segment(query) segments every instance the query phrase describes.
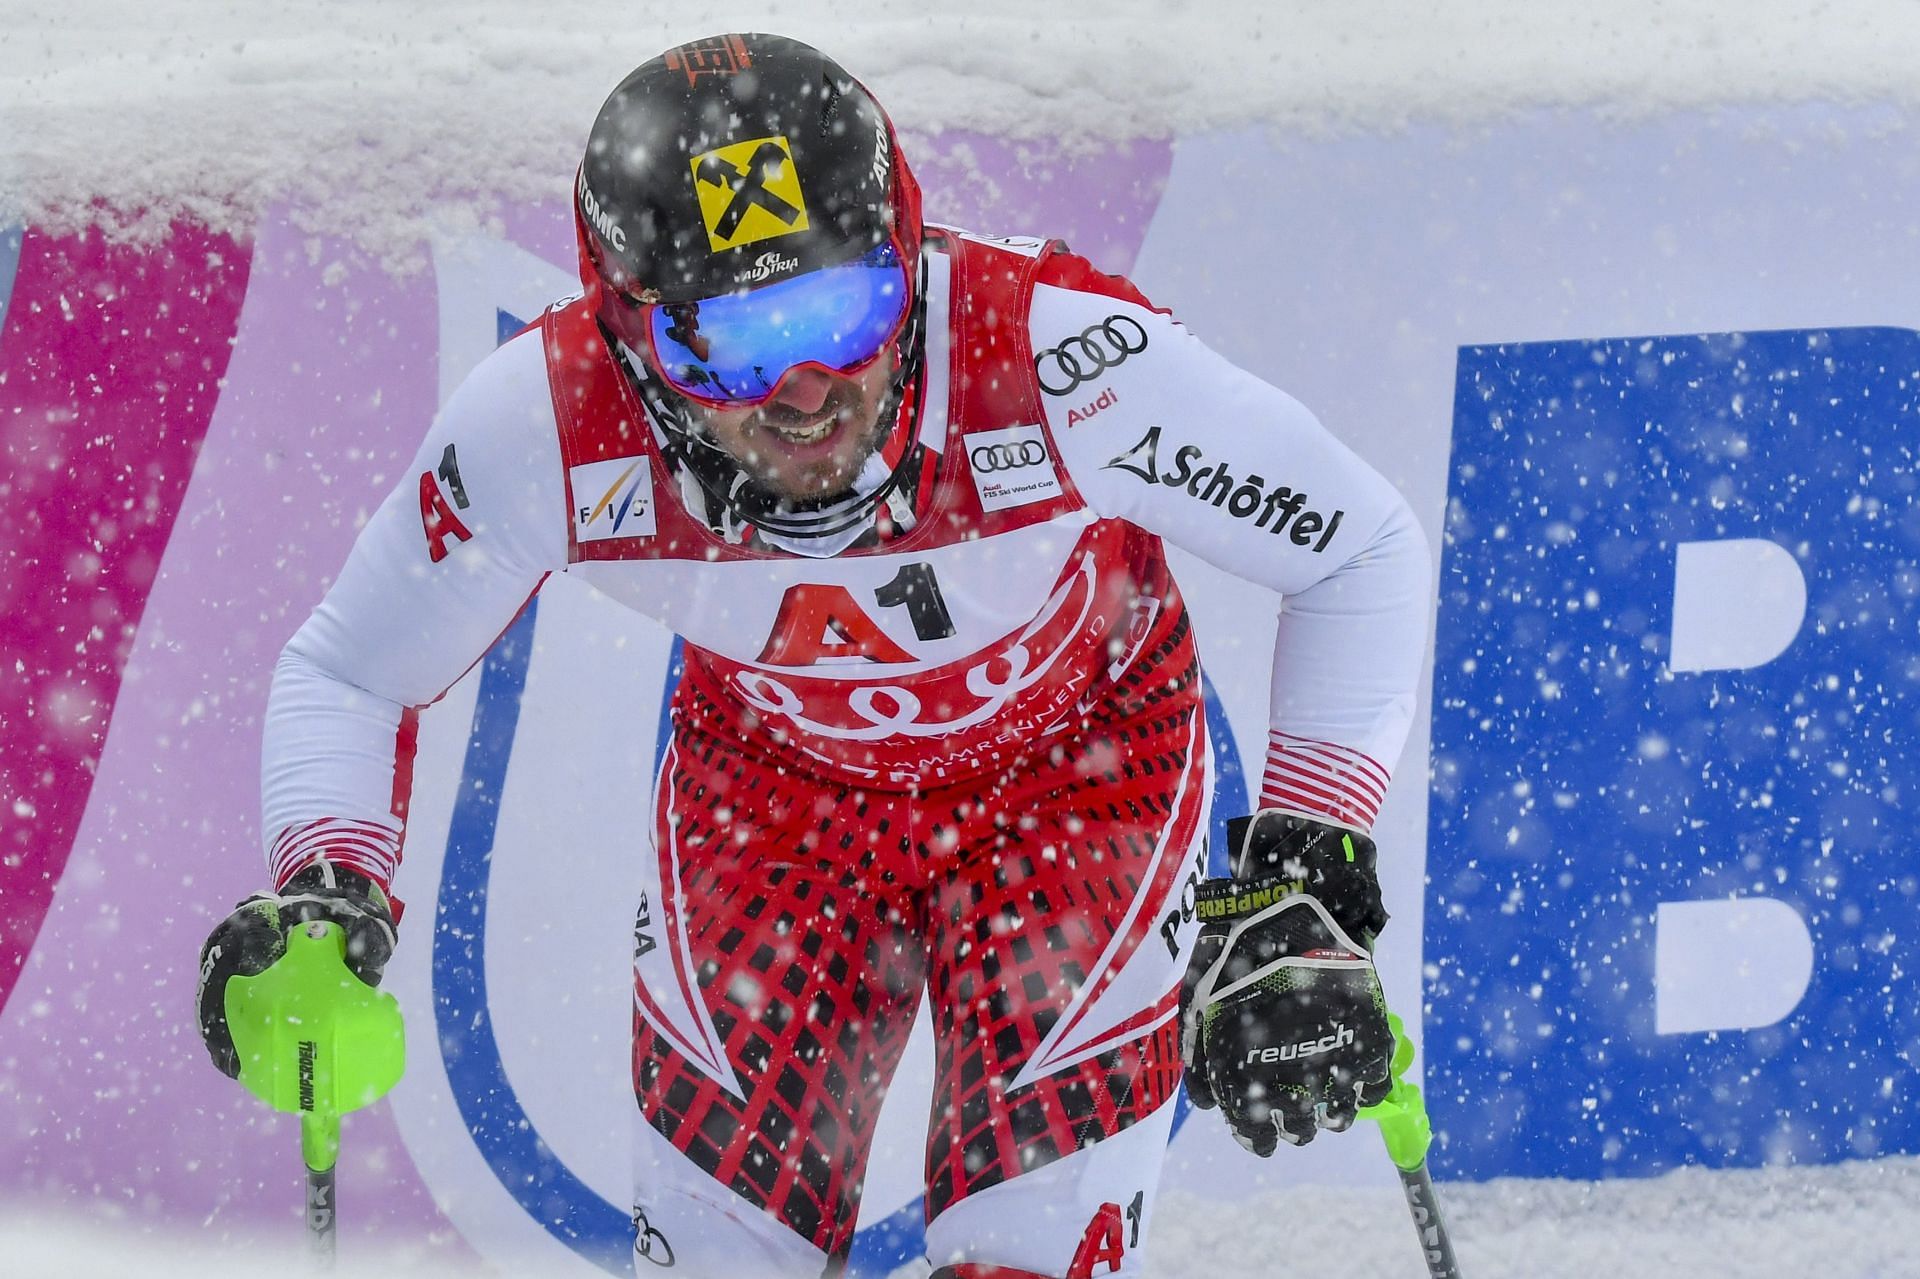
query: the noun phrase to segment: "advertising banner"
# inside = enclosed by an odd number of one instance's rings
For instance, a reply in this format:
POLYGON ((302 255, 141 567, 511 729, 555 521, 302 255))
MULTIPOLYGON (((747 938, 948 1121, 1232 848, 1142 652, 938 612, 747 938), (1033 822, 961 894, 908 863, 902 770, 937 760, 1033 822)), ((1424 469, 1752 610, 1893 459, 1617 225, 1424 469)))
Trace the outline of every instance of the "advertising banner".
MULTIPOLYGON (((1438 584, 1432 681, 1376 830, 1390 924, 1378 956, 1389 1000, 1418 1035, 1441 1177, 1609 1177, 1917 1153, 1912 1060, 1920 1028, 1903 988, 1919 884, 1901 818, 1912 787, 1920 515, 1915 515, 1919 164, 1876 112, 1815 106, 1621 123, 1570 112, 1482 128, 1284 141, 1256 129, 1070 151, 948 134, 913 156, 934 218, 988 233, 1055 235, 1138 285, 1217 350, 1300 399, 1406 494, 1435 549, 1438 584)), ((323 594, 368 513, 401 484, 435 410, 474 364, 578 283, 565 173, 548 202, 503 205, 496 227, 431 243, 426 267, 395 275, 354 244, 309 233, 291 208, 233 234, 180 225, 159 245, 0 231, 0 449, 4 449, 6 806, 0 819, 0 1203, 76 1207, 157 1228, 192 1224, 241 1236, 298 1230, 297 1134, 209 1067, 194 1025, 195 954, 209 927, 265 878, 258 828, 260 719, 276 654, 323 594)), ((343 1242, 619 1273, 630 1269, 631 947, 650 860, 648 802, 678 655, 673 637, 561 575, 420 722, 400 944, 386 981, 408 1012, 409 1073, 388 1101, 348 1120, 340 1181, 343 1242)), ((1207 669, 1217 828, 1256 796, 1277 599, 1175 553, 1207 669)), ((918 1255, 931 1047, 921 1026, 883 1112, 850 1273, 885 1276, 918 1255)), ((1182 1101, 1165 1183, 1224 1200, 1298 1183, 1393 1184, 1377 1139, 1362 1131, 1258 1162, 1182 1101)))

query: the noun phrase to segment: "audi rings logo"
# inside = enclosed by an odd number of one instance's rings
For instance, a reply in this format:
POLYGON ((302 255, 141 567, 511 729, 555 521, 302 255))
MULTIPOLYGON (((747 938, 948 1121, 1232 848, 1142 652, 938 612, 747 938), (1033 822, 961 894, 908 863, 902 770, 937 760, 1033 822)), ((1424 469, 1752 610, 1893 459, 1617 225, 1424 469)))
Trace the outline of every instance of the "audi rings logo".
POLYGON ((1035 354, 1035 367, 1041 388, 1046 394, 1057 397, 1072 393, 1078 387, 1146 349, 1149 343, 1147 332, 1141 323, 1130 316, 1115 314, 1075 336, 1035 354))
POLYGON ((1035 439, 1008 443, 981 445, 972 449, 969 455, 974 471, 985 474, 1015 470, 1040 464, 1048 460, 1045 444, 1035 439))
POLYGON ((672 1247, 664 1235, 650 1224, 643 1210, 636 1208, 633 1212, 633 1223, 635 1230, 635 1252, 655 1266, 672 1269, 676 1260, 672 1247))

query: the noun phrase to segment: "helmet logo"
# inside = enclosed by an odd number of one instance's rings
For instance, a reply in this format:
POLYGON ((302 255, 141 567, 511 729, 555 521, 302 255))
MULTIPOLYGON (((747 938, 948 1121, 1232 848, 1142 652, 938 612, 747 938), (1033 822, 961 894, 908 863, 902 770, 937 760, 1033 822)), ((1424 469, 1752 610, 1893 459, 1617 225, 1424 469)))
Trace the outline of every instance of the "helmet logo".
POLYGON ((769 279, 775 275, 793 271, 798 268, 799 262, 797 258, 783 256, 776 250, 771 250, 760 255, 752 267, 738 274, 737 279, 744 283, 759 283, 769 279))
POLYGON ((625 230, 600 201, 589 186, 583 166, 578 179, 578 194, 582 211, 588 224, 617 252, 626 252, 627 239, 625 230))
POLYGON ((743 38, 735 33, 703 39, 669 51, 663 56, 668 69, 681 70, 686 74, 690 85, 697 86, 702 76, 730 76, 751 65, 751 56, 743 38))
POLYGON ((701 154, 691 160, 695 189, 711 248, 715 253, 809 229, 809 224, 798 174, 788 141, 783 135, 733 143, 701 154))

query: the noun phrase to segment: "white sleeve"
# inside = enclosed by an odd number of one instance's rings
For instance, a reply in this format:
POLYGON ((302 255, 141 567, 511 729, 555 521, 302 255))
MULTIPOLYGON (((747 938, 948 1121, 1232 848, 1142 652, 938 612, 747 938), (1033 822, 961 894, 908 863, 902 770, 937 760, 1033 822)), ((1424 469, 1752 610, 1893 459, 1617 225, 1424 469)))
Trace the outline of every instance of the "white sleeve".
POLYGON ((565 568, 567 551, 563 477, 540 333, 535 329, 489 355, 449 398, 403 478, 362 529, 335 583, 285 648, 276 667, 265 722, 262 765, 263 831, 276 885, 323 853, 388 884, 399 859, 411 773, 414 717, 417 708, 436 699, 485 653, 551 571, 565 568))
POLYGON ((1410 726, 1434 590, 1427 541, 1400 494, 1290 397, 1229 363, 1165 314, 1127 298, 1041 284, 1032 305, 1032 334, 1048 425, 1072 482, 1097 513, 1131 521, 1228 572, 1282 594, 1271 698, 1271 732, 1262 803, 1314 813, 1364 830, 1370 826, 1410 726))

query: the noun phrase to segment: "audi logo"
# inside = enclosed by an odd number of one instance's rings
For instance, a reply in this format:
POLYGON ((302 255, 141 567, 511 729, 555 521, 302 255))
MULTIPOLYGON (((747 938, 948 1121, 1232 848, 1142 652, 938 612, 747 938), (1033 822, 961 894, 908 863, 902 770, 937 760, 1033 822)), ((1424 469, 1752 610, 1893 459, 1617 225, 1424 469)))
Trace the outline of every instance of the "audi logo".
POLYGON ((1106 370, 1121 364, 1128 356, 1142 352, 1148 347, 1148 336, 1144 326, 1130 316, 1116 314, 1053 347, 1037 352, 1035 366, 1041 389, 1048 395, 1063 397, 1106 370))
POLYGON ((1047 460, 1047 450, 1042 442, 1029 440, 1011 444, 978 445, 969 454, 974 470, 983 474, 1019 469, 1040 464, 1047 460))

